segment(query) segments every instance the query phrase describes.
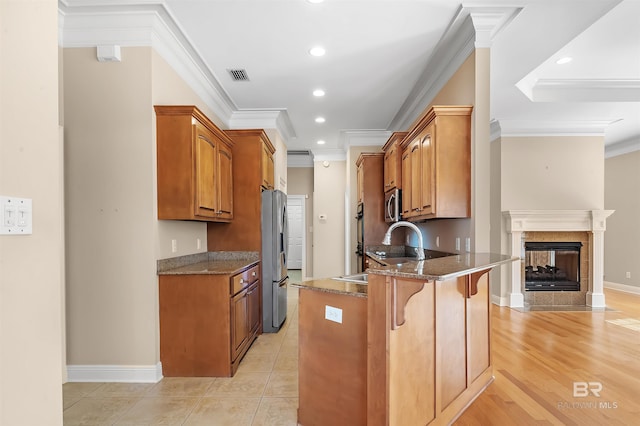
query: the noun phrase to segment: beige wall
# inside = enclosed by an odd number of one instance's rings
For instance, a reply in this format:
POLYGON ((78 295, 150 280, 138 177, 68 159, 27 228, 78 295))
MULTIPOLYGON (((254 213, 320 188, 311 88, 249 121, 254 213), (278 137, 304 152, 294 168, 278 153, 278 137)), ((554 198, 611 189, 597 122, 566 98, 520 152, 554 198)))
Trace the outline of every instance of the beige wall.
POLYGON ((311 230, 313 226, 314 210, 313 198, 314 188, 314 169, 311 167, 293 167, 288 169, 287 173, 289 178, 288 187, 288 195, 305 195, 305 201, 305 264, 304 266, 306 277, 313 277, 313 233, 311 230))
POLYGON ((61 148, 59 137, 57 18, 57 0, 28 1, 0 1, 0 195, 33 199, 33 234, 26 236, 0 236, 0 424, 16 426, 47 425, 62 425, 62 328, 63 268, 61 260, 63 255, 62 210, 63 206, 61 148))
MULTIPOLYGON (((360 154, 366 152, 381 152, 381 146, 353 146, 348 149, 346 158, 348 167, 347 174, 347 185, 349 197, 348 209, 346 213, 346 219, 348 220, 349 238, 348 254, 350 259, 350 271, 344 273, 357 273, 357 257, 355 253, 357 245, 356 213, 357 205, 357 171, 356 162, 360 154)), ((384 188, 380 187, 381 193, 384 188)), ((401 230, 395 231, 400 232, 401 230)))
POLYGON ((275 129, 266 129, 265 131, 267 134, 275 149, 274 160, 274 184, 275 188, 288 194, 287 158, 287 147, 279 132, 275 129))
POLYGON ((151 107, 151 48, 123 48, 122 62, 104 63, 96 61, 95 48, 64 50, 64 83, 66 171, 67 287, 68 291, 67 308, 68 365, 155 365, 159 359, 157 348, 157 325, 156 228, 154 215, 153 134, 153 111, 151 107))
POLYGON ((501 141, 502 195, 502 210, 529 209, 604 209, 604 152, 603 137, 598 136, 588 137, 503 137, 501 141))
MULTIPOLYGON (((464 251, 464 242, 467 237, 472 238, 472 251, 475 251, 475 239, 473 234, 474 222, 482 220, 487 220, 476 207, 476 200, 488 197, 488 185, 478 182, 481 172, 484 180, 484 170, 489 168, 489 164, 483 164, 480 160, 484 161, 484 139, 481 143, 475 129, 479 127, 479 118, 485 117, 489 101, 488 94, 476 100, 476 85, 488 85, 488 63, 476 64, 477 50, 468 57, 467 59, 449 80, 425 110, 429 109, 431 105, 473 105, 472 122, 472 219, 447 219, 427 221, 417 224, 421 231, 425 247, 436 250, 451 252, 455 252, 455 238, 460 238, 462 251, 464 251), (480 66, 487 67, 487 69, 477 70, 480 66), (435 244, 439 236, 440 246, 435 244)), ((409 231, 409 244, 417 246, 417 238, 409 231)), ((481 225, 476 227, 482 229, 481 225)))
POLYGON ((640 223, 640 151, 630 153, 610 158, 605 160, 605 209, 615 210, 614 214, 608 218, 605 236, 605 251, 604 265, 605 281, 640 288, 640 223), (626 278, 626 272, 630 272, 630 278, 626 278))
POLYGON ((345 199, 346 177, 346 161, 328 161, 328 167, 324 167, 323 162, 315 161, 314 166, 314 183, 313 252, 314 278, 323 278, 344 275, 345 229, 345 199), (326 220, 319 220, 321 213, 327 216, 326 220))
POLYGON ((158 54, 148 47, 122 48, 122 63, 99 63, 95 57, 95 48, 64 49, 64 90, 66 151, 68 303, 67 309, 68 365, 84 365, 155 366, 159 361, 158 312, 156 263, 158 259, 206 251, 206 224, 186 221, 158 221, 156 199, 155 123, 154 104, 195 104, 216 123, 221 122, 202 101, 158 54), (177 239, 178 251, 171 253, 171 242, 177 239), (201 248, 196 247, 200 238, 201 248))

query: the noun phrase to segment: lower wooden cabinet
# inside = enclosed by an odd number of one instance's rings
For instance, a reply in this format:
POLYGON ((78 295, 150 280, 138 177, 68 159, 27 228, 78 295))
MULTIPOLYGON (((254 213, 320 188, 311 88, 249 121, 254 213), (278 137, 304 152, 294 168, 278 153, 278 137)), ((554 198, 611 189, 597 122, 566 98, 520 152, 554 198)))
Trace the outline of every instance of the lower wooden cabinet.
POLYGON ((234 375, 243 356, 262 329, 260 265, 255 264, 234 275, 220 274, 159 275, 160 344, 160 355, 164 377, 228 377, 234 375))

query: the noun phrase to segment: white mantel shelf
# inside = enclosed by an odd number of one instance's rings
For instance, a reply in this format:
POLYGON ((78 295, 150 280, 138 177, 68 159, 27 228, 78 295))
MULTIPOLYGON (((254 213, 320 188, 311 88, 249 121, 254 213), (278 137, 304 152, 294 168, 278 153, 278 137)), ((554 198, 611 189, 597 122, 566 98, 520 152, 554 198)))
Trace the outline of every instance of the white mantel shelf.
MULTIPOLYGON (((606 220, 615 210, 510 210, 502 212, 510 238, 510 252, 512 256, 524 258, 524 245, 522 241, 522 233, 527 231, 552 232, 576 232, 585 231, 591 234, 590 264, 591 268, 586 302, 588 306, 604 308, 605 302, 603 290, 604 260, 604 232, 606 228, 606 220)), ((524 297, 522 290, 521 265, 516 263, 511 266, 511 291, 509 295, 509 306, 513 308, 524 308, 524 297)))

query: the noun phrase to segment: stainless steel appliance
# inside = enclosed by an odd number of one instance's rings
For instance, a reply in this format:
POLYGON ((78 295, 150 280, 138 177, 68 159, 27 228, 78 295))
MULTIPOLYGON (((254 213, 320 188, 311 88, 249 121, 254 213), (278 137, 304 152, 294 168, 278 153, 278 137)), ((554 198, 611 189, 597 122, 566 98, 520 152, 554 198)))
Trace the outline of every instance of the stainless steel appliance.
POLYGON ((263 332, 277 332, 285 320, 287 311, 287 290, 288 278, 287 271, 288 229, 286 199, 286 194, 278 190, 268 190, 262 192, 262 213, 261 217, 262 239, 262 274, 263 296, 263 332))
POLYGON ((398 222, 401 218, 401 189, 396 189, 385 193, 384 214, 385 222, 398 222))

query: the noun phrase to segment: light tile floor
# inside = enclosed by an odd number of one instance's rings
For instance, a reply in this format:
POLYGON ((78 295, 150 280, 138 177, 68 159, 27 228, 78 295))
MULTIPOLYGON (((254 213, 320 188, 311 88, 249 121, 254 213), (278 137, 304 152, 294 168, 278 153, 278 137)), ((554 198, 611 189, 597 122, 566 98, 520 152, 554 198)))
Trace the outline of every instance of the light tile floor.
MULTIPOLYGON (((298 290, 290 287, 288 291, 288 311, 286 323, 278 333, 260 335, 254 342, 242 361, 235 376, 231 378, 165 378, 156 384, 98 383, 68 383, 63 385, 65 426, 86 425, 205 425, 209 426, 220 425, 240 426, 244 425, 265 426, 297 425, 298 390, 298 323, 297 318, 298 290)), ((291 281, 298 283, 300 279, 294 270, 290 272, 291 281)))

